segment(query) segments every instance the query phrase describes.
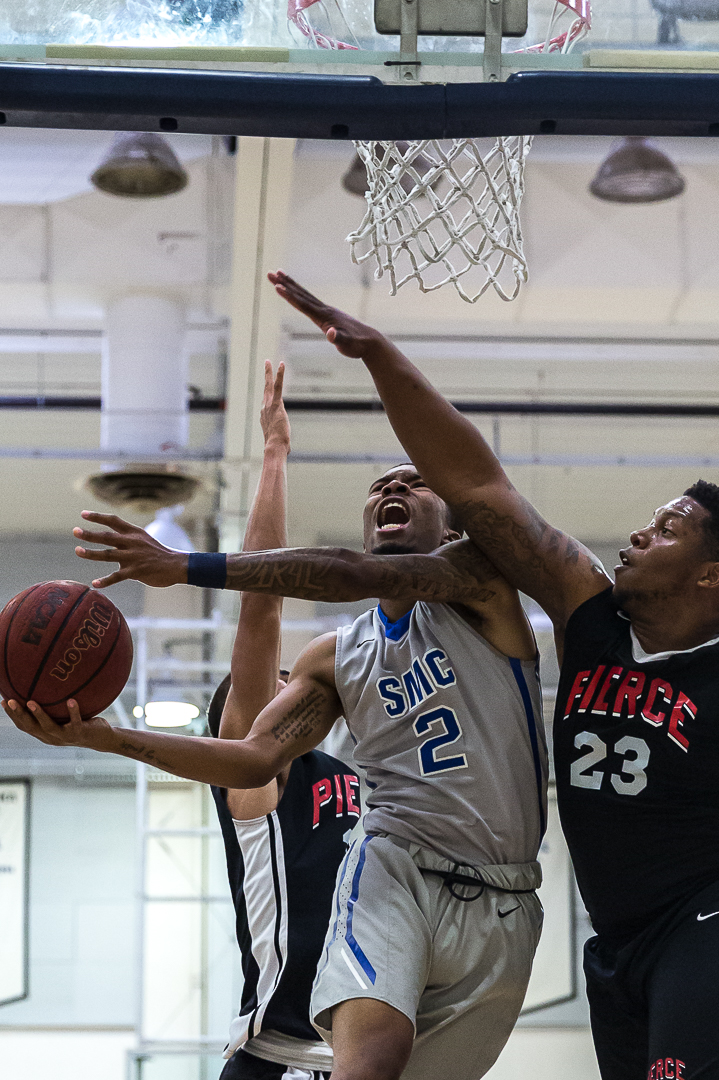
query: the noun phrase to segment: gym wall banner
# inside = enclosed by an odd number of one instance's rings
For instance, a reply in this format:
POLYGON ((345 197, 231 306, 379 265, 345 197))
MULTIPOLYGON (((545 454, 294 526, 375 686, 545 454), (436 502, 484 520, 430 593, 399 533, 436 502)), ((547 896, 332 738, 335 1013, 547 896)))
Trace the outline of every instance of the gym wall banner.
POLYGON ((28 881, 29 782, 25 780, 0 780, 0 928, 0 1006, 26 997, 28 992, 28 932, 27 927, 28 881))

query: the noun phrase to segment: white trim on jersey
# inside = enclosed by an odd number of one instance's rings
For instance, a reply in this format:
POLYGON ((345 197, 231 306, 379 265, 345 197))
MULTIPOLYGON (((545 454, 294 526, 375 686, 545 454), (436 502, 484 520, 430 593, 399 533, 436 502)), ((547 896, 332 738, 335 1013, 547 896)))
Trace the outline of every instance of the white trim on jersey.
POLYGON ((235 1050, 260 1031, 265 1012, 280 980, 287 960, 288 946, 288 910, 285 862, 281 829, 276 811, 265 817, 242 822, 234 821, 235 829, 245 868, 244 891, 248 926, 251 938, 251 950, 259 969, 259 977, 256 989, 257 1005, 251 1014, 236 1017, 232 1022, 230 1032, 230 1047, 235 1050))

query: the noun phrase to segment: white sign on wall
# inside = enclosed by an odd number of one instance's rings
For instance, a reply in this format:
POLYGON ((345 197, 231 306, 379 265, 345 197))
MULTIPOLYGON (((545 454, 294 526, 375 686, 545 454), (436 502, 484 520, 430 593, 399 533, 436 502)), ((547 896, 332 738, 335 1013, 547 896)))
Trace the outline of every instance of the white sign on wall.
POLYGON ((557 807, 555 790, 552 785, 549 792, 547 829, 539 854, 543 875, 543 883, 538 893, 544 908, 544 924, 523 1009, 526 1013, 571 999, 576 993, 575 966, 574 884, 570 856, 562 833, 557 807))
POLYGON ((0 780, 0 1006, 27 996, 27 912, 29 783, 22 780, 0 780))

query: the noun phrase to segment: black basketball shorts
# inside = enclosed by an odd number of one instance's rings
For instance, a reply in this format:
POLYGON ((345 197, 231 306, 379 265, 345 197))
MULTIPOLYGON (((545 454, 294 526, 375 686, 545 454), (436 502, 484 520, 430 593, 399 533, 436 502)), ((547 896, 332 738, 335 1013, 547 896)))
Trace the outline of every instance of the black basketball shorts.
POLYGON ((596 936, 586 943, 584 961, 593 1035, 602 1080, 719 1080, 719 881, 705 889, 625 945, 616 948, 596 936))
POLYGON ((219 1080, 329 1080, 330 1073, 309 1070, 261 1059, 240 1048, 229 1059, 221 1072, 219 1080))

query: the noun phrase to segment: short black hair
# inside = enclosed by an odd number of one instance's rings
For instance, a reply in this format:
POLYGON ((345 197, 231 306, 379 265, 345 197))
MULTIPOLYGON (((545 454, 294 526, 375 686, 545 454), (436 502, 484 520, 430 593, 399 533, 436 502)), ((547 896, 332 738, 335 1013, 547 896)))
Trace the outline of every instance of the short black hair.
MULTIPOLYGON (((222 681, 216 689, 209 704, 207 712, 207 726, 212 736, 216 738, 219 737, 219 732, 222 715, 231 684, 231 676, 229 673, 222 681)), ((288 681, 290 672, 284 668, 279 671, 279 678, 286 682, 288 681)))
POLYGON ((719 486, 715 484, 700 479, 685 491, 684 495, 690 497, 700 505, 708 512, 708 516, 701 521, 707 543, 707 549, 712 559, 719 561, 719 486))

